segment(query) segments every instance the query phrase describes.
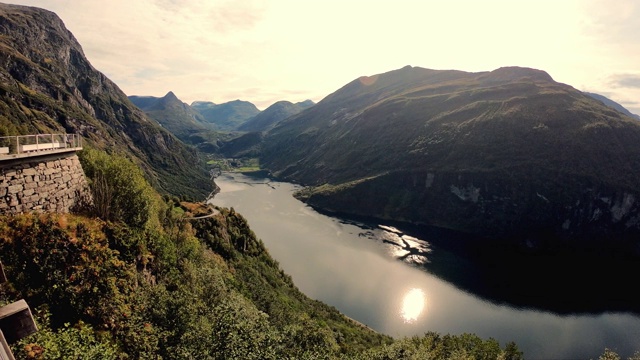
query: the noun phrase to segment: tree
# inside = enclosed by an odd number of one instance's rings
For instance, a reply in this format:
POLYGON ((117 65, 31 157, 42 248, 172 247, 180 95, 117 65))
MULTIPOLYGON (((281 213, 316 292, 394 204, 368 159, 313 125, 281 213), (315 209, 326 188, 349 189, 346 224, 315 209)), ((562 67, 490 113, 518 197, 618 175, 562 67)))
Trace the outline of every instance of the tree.
POLYGON ((142 228, 152 219, 159 202, 158 195, 149 184, 145 178, 141 169, 127 158, 119 155, 110 155, 104 152, 88 148, 79 153, 83 169, 89 180, 93 201, 93 211, 95 215, 105 220, 122 221, 128 225, 137 228, 142 228))

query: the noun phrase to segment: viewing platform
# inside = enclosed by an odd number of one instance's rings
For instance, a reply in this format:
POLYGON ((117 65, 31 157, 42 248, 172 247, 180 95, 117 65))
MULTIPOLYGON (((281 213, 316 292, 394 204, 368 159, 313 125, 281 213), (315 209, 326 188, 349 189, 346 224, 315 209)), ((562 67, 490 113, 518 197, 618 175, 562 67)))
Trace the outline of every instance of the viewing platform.
POLYGON ((60 153, 82 150, 82 137, 78 134, 69 134, 63 133, 61 134, 48 134, 26 135, 0 137, 0 162, 10 160, 60 153))

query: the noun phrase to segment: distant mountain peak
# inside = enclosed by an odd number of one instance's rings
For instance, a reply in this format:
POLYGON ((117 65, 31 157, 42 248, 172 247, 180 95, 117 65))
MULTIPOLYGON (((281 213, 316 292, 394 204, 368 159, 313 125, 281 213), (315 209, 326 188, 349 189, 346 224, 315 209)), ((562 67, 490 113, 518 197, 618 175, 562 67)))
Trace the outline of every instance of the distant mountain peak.
POLYGON ((171 91, 169 91, 164 97, 164 99, 172 99, 179 100, 177 96, 171 91))
POLYGON ((313 106, 316 104, 315 102, 309 99, 306 100, 301 102, 296 103, 295 105, 302 106, 300 107, 307 108, 313 106))

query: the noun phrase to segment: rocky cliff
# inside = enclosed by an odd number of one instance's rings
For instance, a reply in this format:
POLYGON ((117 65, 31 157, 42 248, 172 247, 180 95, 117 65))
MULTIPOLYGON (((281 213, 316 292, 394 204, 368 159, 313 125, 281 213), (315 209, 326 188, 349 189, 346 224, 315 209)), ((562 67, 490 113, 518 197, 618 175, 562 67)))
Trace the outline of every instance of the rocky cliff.
POLYGON ((70 132, 82 134, 88 145, 113 151, 126 153, 144 169, 150 181, 166 192, 177 194, 186 194, 196 197, 205 196, 211 188, 203 163, 198 159, 197 153, 151 120, 128 100, 127 96, 110 80, 92 66, 85 56, 80 45, 56 14, 39 8, 0 4, 0 110, 0 135, 58 132, 70 132))

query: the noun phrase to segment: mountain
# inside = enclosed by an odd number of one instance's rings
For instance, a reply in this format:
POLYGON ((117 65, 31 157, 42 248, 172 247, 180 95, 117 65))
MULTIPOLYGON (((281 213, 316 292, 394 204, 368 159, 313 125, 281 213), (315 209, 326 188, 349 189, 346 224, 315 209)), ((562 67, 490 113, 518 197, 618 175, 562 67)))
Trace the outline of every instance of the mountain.
POLYGON ((637 119, 640 120, 640 115, 634 114, 620 104, 602 95, 594 93, 586 92, 584 93, 602 102, 606 105, 611 107, 621 112, 626 115, 637 119))
POLYGON ((195 109, 197 111, 201 111, 213 108, 213 107, 218 106, 214 103, 209 101, 194 101, 193 103, 192 101, 191 107, 195 109))
POLYGON ((231 138, 220 141, 218 152, 226 158, 254 158, 259 157, 263 141, 263 132, 249 132, 247 133, 242 133, 231 138))
POLYGON ((250 132, 263 131, 269 130, 271 128, 278 122, 298 113, 316 104, 310 100, 303 101, 305 102, 292 103, 288 101, 279 101, 273 104, 238 127, 238 130, 250 132))
POLYGON ((240 100, 236 100, 216 105, 210 102, 198 101, 192 103, 192 108, 199 112, 204 117, 204 123, 209 129, 221 131, 228 131, 235 130, 246 121, 261 112, 255 105, 249 102, 240 100))
POLYGON ((93 67, 86 58, 80 45, 58 16, 51 12, 37 8, 4 4, 0 4, 0 59, 3 65, 0 69, 0 134, 11 135, 57 132, 79 133, 84 137, 86 145, 116 152, 124 152, 142 167, 150 181, 162 191, 174 194, 184 194, 195 197, 205 196, 212 188, 203 164, 195 150, 188 147, 145 115, 142 111, 132 104, 118 86, 93 67))
POLYGON ((640 179, 636 176, 640 163, 640 123, 567 85, 555 82, 545 71, 508 66, 489 72, 440 71, 408 66, 401 69, 353 80, 309 109, 282 121, 265 135, 261 165, 280 178, 309 186, 297 196, 316 208, 340 213, 437 226, 536 249, 549 247, 584 248, 589 244, 635 247, 640 231, 640 179))
POLYGON ((157 121, 161 126, 177 136, 180 139, 188 142, 191 134, 207 130, 203 124, 204 119, 200 113, 195 110, 190 106, 177 98, 174 93, 170 91, 165 96, 160 98, 149 96, 130 96, 128 97, 131 102, 142 110, 151 118, 157 121))

